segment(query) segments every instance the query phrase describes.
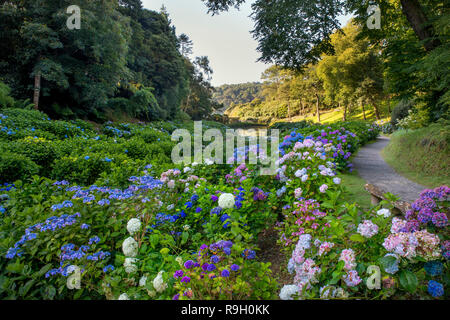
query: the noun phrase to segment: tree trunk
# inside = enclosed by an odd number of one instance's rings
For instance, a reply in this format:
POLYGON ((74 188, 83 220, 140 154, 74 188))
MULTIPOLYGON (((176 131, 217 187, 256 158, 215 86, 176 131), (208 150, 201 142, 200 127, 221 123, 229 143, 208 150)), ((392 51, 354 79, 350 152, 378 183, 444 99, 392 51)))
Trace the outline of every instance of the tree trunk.
POLYGON ((316 104, 317 118, 319 123, 321 122, 320 119, 320 112, 319 107, 320 101, 319 96, 320 95, 316 94, 317 103, 316 104))
POLYGON ((415 33, 421 41, 424 41, 424 46, 427 51, 430 51, 440 45, 440 41, 437 39, 432 39, 433 35, 433 28, 425 14, 418 0, 401 0, 402 10, 413 29, 415 33))
POLYGON ((380 120, 381 119, 378 106, 374 103, 373 104, 376 117, 377 120, 380 120))
MULTIPOLYGON (((346 121, 347 119, 347 105, 345 102, 344 107, 343 121, 346 121)), ((339 106, 340 108, 340 104, 339 102, 339 106)))
POLYGON ((288 103, 288 112, 289 122, 291 122, 290 106, 290 100, 288 103))
POLYGON ((37 111, 39 108, 39 99, 40 95, 41 79, 41 74, 39 70, 35 75, 34 90, 34 96, 33 100, 34 104, 34 107, 37 111))
POLYGON ((364 103, 361 102, 361 104, 363 115, 363 119, 366 120, 368 119, 366 119, 365 108, 364 103))

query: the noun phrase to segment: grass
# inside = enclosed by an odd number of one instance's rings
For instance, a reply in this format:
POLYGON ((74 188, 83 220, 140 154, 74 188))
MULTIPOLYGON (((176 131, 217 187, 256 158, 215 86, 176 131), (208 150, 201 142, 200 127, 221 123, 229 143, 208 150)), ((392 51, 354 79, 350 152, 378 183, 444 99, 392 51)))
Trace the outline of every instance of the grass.
MULTIPOLYGON (((322 124, 327 123, 331 123, 343 120, 343 108, 337 108, 332 110, 326 111, 321 111, 320 118, 322 124)), ((291 117, 290 121, 295 122, 303 120, 310 120, 317 123, 317 116, 312 114, 308 114, 303 116, 297 116, 291 117)), ((347 115, 347 120, 364 120, 362 109, 358 108, 351 114, 347 115)), ((376 119, 373 109, 365 110, 367 121, 375 121, 376 119)), ((388 120, 391 118, 386 114, 382 114, 382 120, 388 120)), ((272 122, 277 122, 281 121, 284 122, 289 121, 289 118, 285 119, 277 119, 272 122)))
POLYGON ((370 195, 364 188, 366 181, 360 177, 359 177, 357 172, 354 169, 352 173, 342 173, 338 176, 342 178, 342 184, 345 188, 346 186, 346 190, 343 194, 342 198, 347 202, 352 203, 356 202, 364 210, 368 210, 371 206, 371 199, 370 195))
POLYGON ((391 140, 388 146, 383 150, 381 154, 387 163, 398 173, 415 182, 431 188, 443 185, 450 185, 450 124, 442 122, 424 128, 413 130, 400 130, 391 135, 391 140))

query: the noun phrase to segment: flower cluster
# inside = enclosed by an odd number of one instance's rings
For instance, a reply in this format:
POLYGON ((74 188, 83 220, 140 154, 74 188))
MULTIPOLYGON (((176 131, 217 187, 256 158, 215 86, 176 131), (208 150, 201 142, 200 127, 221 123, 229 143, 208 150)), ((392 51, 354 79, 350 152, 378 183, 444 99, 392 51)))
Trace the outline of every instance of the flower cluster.
POLYGON ((383 245, 386 250, 405 258, 412 259, 418 256, 427 260, 432 260, 441 257, 440 239, 437 235, 430 233, 426 230, 420 230, 422 231, 404 232, 399 231, 391 234, 385 239, 383 245))
POLYGON ((447 227, 448 223, 448 217, 443 207, 438 204, 448 198, 450 194, 450 188, 446 186, 442 186, 431 190, 432 189, 427 189, 421 192, 419 198, 411 204, 412 208, 406 214, 406 218, 409 223, 408 225, 410 230, 417 230, 419 225, 426 226, 427 224, 431 224, 439 228, 447 227))
POLYGON ((378 226, 371 221, 369 220, 364 220, 363 223, 359 224, 357 230, 358 233, 367 238, 370 238, 378 233, 378 226))
MULTIPOLYGON (((182 268, 174 272, 173 276, 177 281, 174 287, 181 291, 172 298, 175 300, 182 299, 202 299, 206 290, 219 295, 223 294, 230 297, 237 294, 232 289, 233 283, 240 281, 239 277, 241 274, 241 265, 232 254, 234 250, 234 244, 230 241, 222 240, 208 246, 205 244, 201 245, 198 251, 193 259, 185 261, 182 268)), ((246 249, 242 254, 247 260, 255 257, 254 251, 246 249)))

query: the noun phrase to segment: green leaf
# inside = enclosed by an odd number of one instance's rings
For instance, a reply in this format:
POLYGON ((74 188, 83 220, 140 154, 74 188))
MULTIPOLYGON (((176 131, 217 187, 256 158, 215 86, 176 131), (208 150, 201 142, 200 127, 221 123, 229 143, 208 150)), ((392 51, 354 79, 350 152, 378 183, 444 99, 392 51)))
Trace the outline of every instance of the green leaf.
POLYGON ((73 298, 74 300, 79 299, 82 294, 84 289, 80 289, 74 294, 73 298))
POLYGON ((410 292, 410 293, 414 293, 416 290, 418 285, 418 281, 416 275, 410 271, 406 270, 403 270, 400 274, 399 278, 401 286, 406 290, 410 292))
POLYGON ((11 273, 15 273, 19 274, 22 273, 24 266, 24 264, 22 264, 17 261, 15 263, 11 263, 7 265, 6 270, 11 273))
POLYGON ((358 234, 352 234, 354 235, 350 236, 350 240, 352 241, 359 242, 365 242, 365 238, 362 235, 358 234))
POLYGON ((149 239, 153 249, 154 248, 156 247, 156 246, 159 242, 159 236, 155 234, 153 234, 149 236, 149 239))
POLYGON ((148 247, 146 243, 145 243, 141 246, 140 251, 140 253, 143 254, 145 254, 147 250, 148 247))
POLYGON ((187 232, 183 232, 181 236, 181 240, 182 238, 181 244, 185 244, 187 241, 189 237, 189 233, 187 232))
POLYGON ((330 280, 329 284, 331 285, 335 284, 341 279, 342 275, 343 274, 337 271, 334 271, 332 274, 333 278, 330 280))
POLYGON ((32 286, 34 284, 35 280, 29 280, 24 286, 20 287, 19 292, 19 293, 23 298, 26 295, 32 286))
POLYGON ((45 287, 43 291, 43 295, 45 299, 47 299, 52 300, 54 297, 56 293, 56 289, 52 286, 51 285, 46 287, 45 287))
POLYGON ((52 268, 52 264, 48 264, 43 267, 35 274, 35 278, 38 277, 42 276, 43 275, 52 268))
POLYGON ((390 269, 397 263, 397 259, 393 256, 386 256, 384 257, 383 257, 378 260, 383 267, 385 269, 383 270, 390 269))

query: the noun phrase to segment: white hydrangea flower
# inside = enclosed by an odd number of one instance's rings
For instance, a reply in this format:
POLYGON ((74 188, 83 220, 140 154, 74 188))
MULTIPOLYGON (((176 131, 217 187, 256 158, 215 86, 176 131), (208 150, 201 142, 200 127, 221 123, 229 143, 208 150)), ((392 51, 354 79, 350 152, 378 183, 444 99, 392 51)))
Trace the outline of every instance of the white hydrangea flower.
POLYGON ((72 290, 75 289, 80 289, 81 287, 81 270, 78 266, 74 265, 70 265, 67 270, 67 274, 72 274, 67 278, 67 282, 66 282, 68 289, 72 290))
POLYGON ((222 194, 221 194, 218 200, 218 205, 223 209, 233 208, 235 201, 234 195, 230 193, 224 193, 222 194))
POLYGON ((118 298, 118 300, 130 300, 130 299, 126 293, 122 293, 118 298))
POLYGON ((132 273, 136 272, 138 268, 137 267, 135 264, 137 261, 137 259, 135 258, 126 258, 124 262, 124 266, 126 274, 127 273, 132 273))
POLYGON ((146 285, 147 280, 147 276, 142 276, 139 281, 139 286, 143 287, 144 286, 146 285))
POLYGON ((185 167, 183 170, 184 173, 186 173, 192 170, 190 167, 185 167))
POLYGON ((334 179, 333 177, 333 182, 336 184, 340 184, 341 183, 341 179, 337 177, 335 177, 334 179))
POLYGON ((136 218, 133 218, 129 220, 127 224, 127 230, 130 234, 131 235, 135 234, 140 229, 141 225, 141 224, 140 220, 136 218))
POLYGON ((214 164, 214 161, 210 159, 205 159, 205 163, 206 165, 210 165, 214 164))
POLYGON ((167 288, 167 284, 165 283, 164 282, 162 275, 164 272, 165 271, 160 271, 153 281, 153 286, 157 292, 162 292, 167 288))
POLYGON ((390 210, 385 208, 383 208, 377 211, 377 215, 381 215, 385 217, 386 218, 388 218, 391 214, 390 210))
POLYGON ((183 261, 182 257, 178 256, 177 256, 175 260, 175 261, 179 263, 180 266, 183 266, 183 261))
POLYGON ((138 243, 131 237, 127 237, 129 238, 125 239, 122 245, 122 249, 125 256, 134 258, 135 257, 137 256, 138 250, 138 243))
POLYGON ((279 296, 281 300, 293 300, 292 295, 298 293, 298 286, 296 285, 285 285, 281 290, 279 296))

